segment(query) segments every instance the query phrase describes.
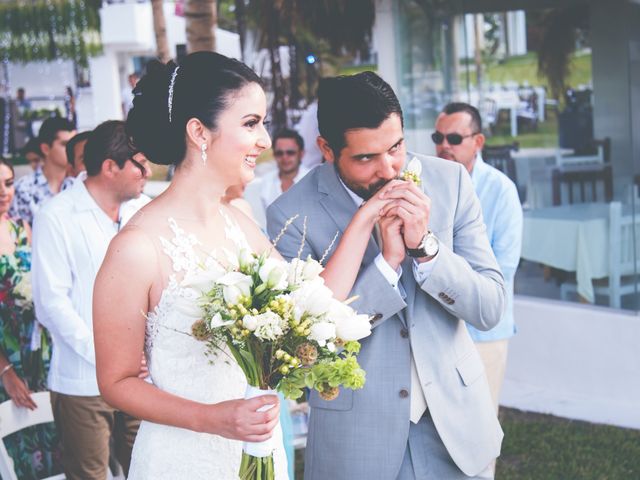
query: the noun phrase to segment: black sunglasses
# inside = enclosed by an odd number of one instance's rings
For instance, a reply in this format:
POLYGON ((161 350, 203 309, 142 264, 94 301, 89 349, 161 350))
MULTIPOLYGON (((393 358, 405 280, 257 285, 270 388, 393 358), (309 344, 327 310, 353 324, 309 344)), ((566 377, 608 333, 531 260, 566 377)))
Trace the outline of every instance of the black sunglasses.
POLYGON ((474 136, 478 134, 478 132, 473 133, 465 136, 455 133, 445 135, 438 131, 435 131, 431 136, 432 140, 436 145, 440 145, 444 142, 445 138, 450 145, 455 146, 460 145, 464 139, 474 136))
POLYGON ((293 156, 297 154, 299 152, 296 150, 276 150, 275 149, 274 154, 276 157, 280 157, 285 155, 289 156, 293 156))

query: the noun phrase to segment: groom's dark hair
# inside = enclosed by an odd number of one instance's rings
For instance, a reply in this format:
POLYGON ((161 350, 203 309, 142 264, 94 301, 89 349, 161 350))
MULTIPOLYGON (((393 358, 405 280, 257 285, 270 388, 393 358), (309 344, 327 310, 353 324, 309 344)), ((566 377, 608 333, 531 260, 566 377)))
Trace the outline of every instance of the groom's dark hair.
POLYGON ((320 80, 318 91, 318 123, 320 135, 327 141, 337 159, 345 145, 345 132, 349 130, 363 128, 373 129, 378 127, 393 114, 398 114, 403 126, 403 115, 400 103, 391 86, 375 73, 370 71, 366 71, 355 75, 331 77, 320 80))

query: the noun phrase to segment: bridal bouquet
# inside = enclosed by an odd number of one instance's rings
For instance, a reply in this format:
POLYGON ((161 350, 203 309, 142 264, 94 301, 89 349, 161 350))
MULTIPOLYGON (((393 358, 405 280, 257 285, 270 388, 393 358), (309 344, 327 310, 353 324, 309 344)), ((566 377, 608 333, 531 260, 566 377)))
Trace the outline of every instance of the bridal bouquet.
MULTIPOLYGON (((193 324, 192 333, 197 339, 207 342, 210 353, 227 347, 246 376, 249 385, 246 398, 268 393, 281 392, 286 398, 295 399, 301 396, 305 387, 317 390, 323 399, 332 400, 338 396, 340 386, 351 389, 361 389, 365 382, 365 373, 359 366, 356 356, 360 348, 358 340, 369 335, 371 331, 369 316, 358 314, 345 303, 336 300, 319 275, 323 269, 320 263, 310 258, 305 261, 298 258, 289 263, 241 249, 237 255, 227 252, 228 266, 217 269, 209 269, 185 280, 184 285, 201 293, 198 302, 202 318, 193 324)), ((240 472, 240 479, 274 479, 273 445, 268 442, 245 443, 240 472)))

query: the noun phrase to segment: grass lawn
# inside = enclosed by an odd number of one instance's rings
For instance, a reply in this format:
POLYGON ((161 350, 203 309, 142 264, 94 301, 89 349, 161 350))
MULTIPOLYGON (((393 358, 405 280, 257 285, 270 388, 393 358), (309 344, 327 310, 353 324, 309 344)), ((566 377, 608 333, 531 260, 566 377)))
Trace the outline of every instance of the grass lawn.
POLYGON ((558 134, 557 119, 555 113, 548 110, 546 120, 538 124, 535 130, 524 127, 519 127, 517 139, 510 135, 510 122, 508 112, 504 111, 505 115, 501 117, 492 135, 488 136, 486 141, 487 145, 498 145, 511 144, 516 140, 520 143, 520 148, 554 148, 558 146, 558 134))
POLYGON ((640 430, 633 430, 569 420, 548 415, 535 414, 503 408, 500 416, 505 435, 501 456, 497 463, 496 479, 501 480, 615 480, 640 479, 640 430))
MULTIPOLYGON (((489 82, 503 84, 506 82, 515 82, 521 85, 527 81, 530 85, 543 86, 548 88, 548 83, 545 77, 538 77, 537 66, 538 58, 536 52, 532 52, 521 56, 513 57, 501 62, 496 62, 486 67, 485 72, 485 77, 489 82)), ((592 79, 591 53, 578 53, 573 56, 571 63, 570 72, 566 82, 566 86, 576 87, 590 84, 592 79)), ((475 85, 475 68, 473 65, 470 74, 470 84, 475 85)), ((461 85, 466 85, 466 72, 464 72, 465 67, 462 65, 461 85)))
MULTIPOLYGON (((496 480, 628 480, 640 478, 640 431, 593 424, 546 415, 531 413, 501 407, 500 416, 505 436, 502 448, 502 454, 497 463, 496 480)), ((296 451, 296 480, 303 480, 303 451, 296 451)))

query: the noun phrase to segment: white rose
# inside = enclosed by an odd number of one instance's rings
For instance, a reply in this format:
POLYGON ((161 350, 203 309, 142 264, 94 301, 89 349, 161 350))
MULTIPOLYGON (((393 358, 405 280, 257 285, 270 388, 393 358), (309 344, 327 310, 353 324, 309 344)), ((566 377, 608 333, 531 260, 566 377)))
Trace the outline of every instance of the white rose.
POLYGON ((255 331, 258 325, 258 321, 255 316, 249 315, 245 315, 243 318, 243 327, 248 330, 251 331, 255 331))
POLYGON ((254 317, 257 324, 254 334, 257 337, 264 340, 275 340, 284 334, 284 327, 286 322, 278 315, 270 311, 265 312, 254 317))
POLYGON ((314 316, 320 316, 327 312, 333 297, 332 291, 325 286, 321 278, 304 283, 297 289, 292 292, 293 299, 297 308, 303 312, 306 312, 314 316))
POLYGON ((251 277, 238 272, 229 272, 218 279, 218 283, 223 285, 223 294, 225 302, 232 304, 238 304, 240 297, 246 297, 250 296, 251 292, 252 281, 251 277))
POLYGON ((212 289, 215 283, 225 272, 221 269, 215 267, 205 270, 201 270, 193 274, 188 274, 182 282, 182 286, 185 287, 194 289, 202 293, 207 293, 212 289))
POLYGON ((322 321, 313 324, 310 329, 311 330, 310 334, 308 338, 317 342, 321 346, 325 346, 328 340, 334 339, 336 336, 336 327, 333 323, 329 322, 322 321))
POLYGON ((272 258, 266 258, 259 270, 259 275, 262 281, 267 284, 268 287, 274 290, 284 290, 287 286, 287 266, 285 262, 272 258))

